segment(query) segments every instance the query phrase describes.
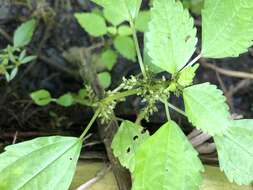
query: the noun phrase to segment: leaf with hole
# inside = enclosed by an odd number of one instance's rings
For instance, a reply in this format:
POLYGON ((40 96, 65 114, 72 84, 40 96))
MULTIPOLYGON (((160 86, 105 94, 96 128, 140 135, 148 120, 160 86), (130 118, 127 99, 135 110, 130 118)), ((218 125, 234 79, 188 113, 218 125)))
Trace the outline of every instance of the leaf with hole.
POLYGON ((112 144, 112 147, 114 155, 118 158, 122 166, 128 168, 132 173, 135 167, 135 155, 140 145, 148 139, 149 135, 150 134, 146 131, 140 126, 127 120, 123 121, 114 137, 112 144))
POLYGON ((55 136, 53 137, 43 137, 6 147, 5 152, 0 155, 0 189, 7 190, 13 189, 26 190, 44 190, 55 189, 68 190, 74 174, 82 143, 80 139, 72 137, 65 137, 55 136))

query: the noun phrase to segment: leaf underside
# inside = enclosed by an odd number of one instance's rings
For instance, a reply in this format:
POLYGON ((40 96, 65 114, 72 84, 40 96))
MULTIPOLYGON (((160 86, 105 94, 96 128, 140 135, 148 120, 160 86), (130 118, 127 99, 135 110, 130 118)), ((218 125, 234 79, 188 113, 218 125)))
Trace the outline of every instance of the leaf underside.
POLYGON ((135 155, 137 150, 142 143, 149 137, 149 133, 146 131, 140 126, 136 124, 129 121, 124 121, 121 125, 113 140, 112 145, 113 152, 115 156, 119 158, 121 164, 132 172, 133 172, 135 165, 135 155))
POLYGON ((248 48, 252 45, 253 35, 253 0, 204 0, 204 8, 202 12, 202 55, 207 58, 213 58, 236 57, 240 54, 246 52, 248 48))
POLYGON ((173 74, 180 70, 185 65, 192 55, 195 50, 196 42, 197 44, 196 32, 196 28, 194 28, 194 20, 190 16, 188 10, 184 10, 184 9, 180 1, 170 0, 157 0, 153 2, 154 6, 151 10, 151 20, 149 24, 149 30, 147 34, 147 46, 149 55, 152 59, 152 63, 157 66, 172 74, 173 74))
POLYGON ((209 83, 204 83, 202 84, 194 85, 184 89, 183 92, 183 96, 185 107, 185 111, 187 116, 189 120, 194 126, 211 135, 220 134, 224 133, 230 125, 230 115, 227 104, 225 103, 226 99, 223 95, 222 91, 218 90, 216 86, 209 83))
POLYGON ((237 120, 233 121, 232 126, 228 129, 228 133, 222 136, 215 136, 214 138, 217 148, 219 159, 220 167, 225 173, 230 181, 233 182, 233 181, 240 185, 247 185, 253 182, 253 120, 237 120))
POLYGON ((50 189, 55 190, 59 189, 64 190, 68 189, 74 174, 82 143, 78 138, 70 137, 63 137, 56 136, 52 137, 43 137, 6 147, 5 152, 0 155, 0 190, 48 190, 50 189))
POLYGON ((156 189, 163 190, 193 190, 197 189, 201 183, 202 179, 200 171, 203 171, 203 167, 198 157, 196 152, 191 145, 175 122, 171 121, 162 126, 159 130, 142 144, 138 150, 136 156, 136 166, 133 175, 133 190, 152 190, 156 189))

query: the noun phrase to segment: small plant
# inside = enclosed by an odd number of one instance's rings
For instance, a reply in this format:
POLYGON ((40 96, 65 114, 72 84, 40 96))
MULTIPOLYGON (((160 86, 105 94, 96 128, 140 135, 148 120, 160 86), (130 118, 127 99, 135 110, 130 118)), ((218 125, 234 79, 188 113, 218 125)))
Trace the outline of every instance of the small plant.
POLYGON ((32 38, 36 25, 36 21, 32 19, 24 23, 20 26, 17 29, 14 34, 13 41, 13 45, 8 45, 5 49, 1 50, 0 51, 0 75, 5 75, 5 77, 8 82, 12 80, 16 75, 18 71, 18 67, 21 65, 28 63, 36 59, 36 56, 28 56, 26 51, 25 46, 29 44, 32 38))
MULTIPOLYGON (((197 40, 196 35, 197 31, 194 26, 194 22, 187 10, 184 9, 180 1, 172 0, 154 0, 151 12, 148 30, 143 30, 145 34, 143 58, 140 51, 136 33, 136 26, 141 0, 91 0, 103 8, 103 14, 114 26, 108 26, 100 12, 84 13, 79 13, 75 15, 81 25, 92 36, 99 37, 108 33, 118 35, 119 31, 118 24, 128 21, 129 25, 124 24, 124 30, 127 37, 121 36, 113 37, 113 45, 125 58, 136 59, 133 53, 125 54, 119 50, 121 46, 124 51, 130 48, 135 47, 142 74, 141 76, 133 76, 128 79, 123 78, 122 84, 114 90, 105 92, 106 96, 101 101, 96 97, 92 89, 88 86, 80 90, 77 94, 69 93, 57 99, 52 98, 49 92, 42 90, 32 93, 31 96, 36 103, 43 106, 53 101, 65 107, 77 103, 91 107, 96 110, 89 124, 79 138, 71 137, 44 137, 6 147, 6 151, 0 155, 0 189, 6 190, 19 189, 68 189, 72 179, 83 141, 95 120, 99 117, 104 123, 113 120, 112 113, 117 103, 132 95, 139 95, 146 104, 135 123, 128 121, 123 121, 112 143, 113 152, 119 159, 122 165, 131 171, 133 183, 132 190, 139 190, 157 189, 162 190, 179 190, 183 189, 192 190, 198 189, 202 181, 201 172, 205 171, 198 155, 177 124, 171 120, 169 107, 186 117, 197 128, 213 136, 216 144, 221 168, 231 182, 233 181, 240 185, 253 183, 253 120, 249 119, 241 120, 233 120, 230 115, 226 100, 221 91, 214 85, 207 83, 192 85, 198 66, 197 62, 199 58, 216 58, 235 57, 244 52, 252 45, 253 35, 253 1, 247 0, 232 1, 228 0, 205 0, 204 7, 202 11, 202 45, 200 54, 191 61, 189 61, 196 49, 197 40), (147 119, 157 110, 156 103, 160 101, 164 104, 168 121, 156 131, 152 136, 138 124, 143 119, 147 119), (172 94, 183 98, 185 109, 181 110, 170 103, 169 99, 172 94), (156 77, 156 73, 164 71, 171 75, 170 79, 156 77), (124 45, 117 45, 117 38, 123 41, 128 41, 124 45)), ((115 54, 111 47, 104 52, 111 54, 109 60, 115 62, 115 54)))

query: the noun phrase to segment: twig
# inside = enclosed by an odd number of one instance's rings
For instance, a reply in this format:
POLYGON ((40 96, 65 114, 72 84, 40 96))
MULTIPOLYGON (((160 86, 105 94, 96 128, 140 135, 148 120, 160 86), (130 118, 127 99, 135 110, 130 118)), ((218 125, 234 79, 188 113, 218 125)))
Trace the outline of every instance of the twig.
POLYGON ((215 73, 216 73, 217 78, 222 90, 223 91, 225 96, 226 96, 228 104, 232 111, 234 111, 234 107, 232 95, 231 97, 228 93, 228 92, 227 88, 222 79, 221 78, 220 74, 216 71, 215 73))
POLYGON ((253 72, 252 74, 250 73, 238 71, 235 71, 221 68, 207 62, 206 61, 205 59, 201 58, 199 62, 200 62, 204 67, 209 68, 223 75, 224 75, 237 78, 252 79, 253 79, 253 72))
POLYGON ((94 184, 105 176, 111 169, 111 165, 110 165, 106 167, 96 174, 96 176, 85 183, 77 188, 76 190, 85 190, 89 188, 90 186, 94 184))
POLYGON ((0 29, 0 34, 10 42, 12 41, 12 39, 10 35, 4 30, 1 28, 0 29))
POLYGON ((18 133, 18 131, 16 131, 14 135, 12 144, 15 144, 17 139, 18 133))
POLYGON ((202 132, 200 135, 198 135, 190 140, 190 141, 194 148, 195 147, 196 147, 202 144, 206 141, 210 139, 212 137, 210 135, 202 132))
POLYGON ((231 87, 228 92, 228 95, 231 96, 232 96, 240 90, 249 86, 252 82, 250 79, 246 79, 242 80, 235 85, 237 86, 231 86, 231 87))
POLYGON ((194 129, 192 132, 187 135, 188 139, 190 140, 195 137, 199 135, 200 133, 201 135, 201 131, 197 129, 194 129))
POLYGON ((198 154, 209 154, 215 152, 216 148, 216 147, 215 143, 205 143, 197 147, 196 146, 196 150, 200 153, 198 154))

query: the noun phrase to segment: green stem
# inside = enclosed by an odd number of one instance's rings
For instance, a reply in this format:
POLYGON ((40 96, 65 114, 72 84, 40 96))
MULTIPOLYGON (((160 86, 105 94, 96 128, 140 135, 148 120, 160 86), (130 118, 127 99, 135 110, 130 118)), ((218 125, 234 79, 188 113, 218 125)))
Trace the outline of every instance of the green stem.
POLYGON ((98 111, 97 109, 89 123, 79 138, 79 139, 83 140, 85 136, 89 130, 90 129, 97 118, 100 112, 99 108, 98 111))
POLYGON ((142 75, 143 73, 144 78, 147 78, 147 76, 145 68, 142 57, 140 50, 140 46, 139 45, 135 27, 133 19, 130 19, 129 24, 130 22, 130 26, 132 30, 133 36, 134 41, 137 54, 138 61, 141 69, 142 75))
POLYGON ((133 90, 128 90, 126 91, 113 94, 103 99, 102 102, 110 102, 114 100, 118 100, 128 96, 134 95, 139 93, 142 91, 139 89, 131 89, 133 90))
POLYGON ((137 117, 136 121, 135 122, 135 123, 140 125, 142 120, 144 119, 145 115, 146 114, 142 111, 137 117))
POLYGON ((202 54, 199 54, 198 56, 194 58, 191 62, 188 63, 186 67, 190 67, 191 66, 199 60, 202 56, 202 54))
POLYGON ((169 104, 167 100, 165 100, 163 101, 165 108, 167 119, 169 122, 171 119, 169 111, 169 105, 167 104, 169 104))
POLYGON ((168 102, 167 104, 169 105, 167 106, 179 113, 185 116, 186 117, 187 117, 186 113, 180 109, 173 105, 168 102))

